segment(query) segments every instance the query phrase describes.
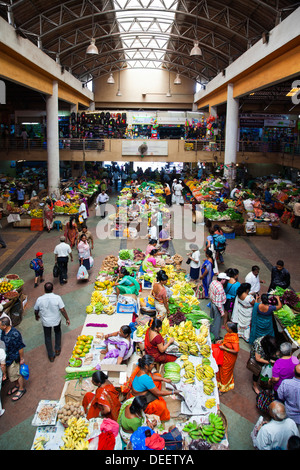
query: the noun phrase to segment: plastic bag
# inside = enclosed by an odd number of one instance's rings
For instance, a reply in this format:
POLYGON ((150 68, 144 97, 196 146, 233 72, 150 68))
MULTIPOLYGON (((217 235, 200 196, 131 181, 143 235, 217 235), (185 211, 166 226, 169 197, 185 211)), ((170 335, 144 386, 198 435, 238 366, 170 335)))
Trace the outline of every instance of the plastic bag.
POLYGON ((54 278, 58 278, 59 277, 60 269, 59 270, 58 264, 55 264, 53 268, 53 276, 54 278))
POLYGON ((150 450, 146 445, 145 440, 146 442, 146 436, 145 432, 148 430, 151 436, 154 432, 150 427, 146 426, 141 426, 131 435, 130 440, 132 447, 133 450, 150 450))
POLYGON ((78 270, 77 275, 77 280, 85 280, 89 278, 89 275, 87 269, 86 270, 85 266, 81 265, 78 270))
POLYGON ((89 258, 90 267, 91 269, 94 265, 94 259, 91 255, 89 258))
POLYGON ((21 364, 20 369, 20 373, 27 381, 29 377, 29 369, 28 365, 24 364, 21 364))

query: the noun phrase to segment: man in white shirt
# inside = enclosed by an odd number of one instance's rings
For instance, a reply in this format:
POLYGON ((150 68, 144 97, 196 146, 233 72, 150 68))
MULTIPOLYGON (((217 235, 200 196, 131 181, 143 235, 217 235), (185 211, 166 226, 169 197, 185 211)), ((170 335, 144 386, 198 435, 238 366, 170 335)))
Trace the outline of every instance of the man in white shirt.
POLYGON ((105 217, 105 208, 106 204, 109 200, 109 197, 104 190, 97 196, 96 203, 96 204, 100 206, 100 215, 103 220, 105 217))
POLYGON ((253 297, 257 297, 259 295, 260 289, 260 285, 261 283, 265 283, 265 281, 261 280, 260 281, 259 275, 260 269, 259 267, 255 265, 256 266, 252 266, 251 272, 249 272, 245 278, 245 283, 250 283, 251 287, 249 294, 253 296, 253 297))
POLYGON ((35 316, 37 322, 40 318, 44 331, 45 343, 50 362, 54 362, 55 356, 59 355, 61 351, 61 315, 63 315, 66 320, 66 325, 69 326, 70 322, 62 299, 60 296, 53 293, 53 283, 47 282, 44 287, 45 294, 37 298, 34 308, 35 316), (55 340, 54 353, 52 343, 52 328, 54 328, 55 340))
POLYGON ((54 250, 55 258, 55 262, 58 266, 59 270, 59 277, 60 283, 61 285, 67 283, 68 264, 69 256, 72 262, 73 261, 73 257, 72 252, 70 245, 65 242, 65 237, 61 235, 60 239, 60 243, 56 246, 54 250))
POLYGON ((85 203, 82 198, 80 201, 80 206, 78 212, 79 212, 79 216, 82 216, 83 222, 79 222, 82 224, 80 225, 86 225, 87 216, 87 212, 85 203))
POLYGON ((269 406, 269 413, 271 420, 266 425, 264 421, 259 430, 254 443, 258 450, 287 450, 287 444, 290 437, 294 435, 299 436, 299 432, 296 423, 292 419, 287 417, 284 404, 275 400, 269 406))

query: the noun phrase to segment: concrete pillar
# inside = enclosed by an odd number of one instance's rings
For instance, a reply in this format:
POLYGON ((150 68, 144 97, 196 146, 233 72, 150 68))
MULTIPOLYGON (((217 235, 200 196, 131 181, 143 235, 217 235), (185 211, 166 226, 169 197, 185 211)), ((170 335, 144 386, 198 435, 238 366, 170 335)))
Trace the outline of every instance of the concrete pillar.
POLYGON ((228 84, 227 91, 227 103, 226 120, 225 143, 224 171, 224 175, 227 179, 231 188, 235 180, 236 176, 236 158, 237 154, 238 134, 238 127, 239 105, 239 100, 233 97, 233 84, 228 84))
POLYGON ((48 166, 48 191, 49 195, 54 194, 58 197, 59 196, 60 178, 59 146, 59 137, 58 114, 58 82, 54 80, 53 85, 53 94, 47 97, 46 101, 47 123, 47 144, 48 166))

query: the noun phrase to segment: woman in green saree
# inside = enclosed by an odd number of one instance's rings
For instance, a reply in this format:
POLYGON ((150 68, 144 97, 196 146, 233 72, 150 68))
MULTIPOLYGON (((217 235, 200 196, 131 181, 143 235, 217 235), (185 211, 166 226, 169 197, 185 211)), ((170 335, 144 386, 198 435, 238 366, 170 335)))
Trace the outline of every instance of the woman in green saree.
POLYGON ((130 440, 131 434, 135 431, 142 426, 148 426, 153 429, 157 423, 157 420, 150 421, 145 413, 145 410, 147 406, 147 400, 145 396, 138 396, 130 398, 123 403, 120 409, 118 419, 118 423, 120 427, 120 433, 122 440, 127 444, 130 440))
POLYGON ((129 272, 125 269, 127 268, 122 267, 119 276, 120 280, 117 281, 116 288, 117 295, 132 294, 138 295, 140 290, 140 285, 139 283, 134 277, 130 276, 129 272))

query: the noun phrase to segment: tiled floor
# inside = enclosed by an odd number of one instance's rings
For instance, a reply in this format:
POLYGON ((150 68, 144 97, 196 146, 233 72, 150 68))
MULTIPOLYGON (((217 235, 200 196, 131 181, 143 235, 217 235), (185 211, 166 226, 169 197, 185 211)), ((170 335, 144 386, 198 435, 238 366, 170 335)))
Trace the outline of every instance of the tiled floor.
MULTIPOLYGON (((54 280, 55 292, 63 297, 71 322, 70 328, 63 323, 63 345, 62 354, 52 363, 48 362, 41 324, 35 320, 33 310, 36 298, 43 293, 43 284, 33 289, 33 273, 29 266, 29 262, 37 251, 44 251, 45 273, 45 280, 53 281, 52 270, 54 262, 53 249, 58 242, 60 233, 56 231, 38 233, 25 229, 4 228, 1 233, 7 244, 7 249, 0 250, 1 274, 15 273, 25 280, 24 292, 28 297, 28 301, 21 324, 18 327, 26 344, 25 357, 30 369, 30 378, 26 383, 27 393, 20 401, 13 403, 7 395, 9 384, 5 382, 2 389, 2 404, 6 411, 0 419, 0 450, 30 450, 36 429, 30 424, 38 403, 42 399, 59 399, 63 388, 65 368, 76 339, 82 328, 85 317, 85 307, 89 302, 93 287, 93 281, 99 270, 104 257, 111 254, 117 255, 122 242, 120 239, 106 240, 97 239, 96 234, 97 223, 106 224, 97 217, 92 206, 88 226, 95 238, 95 246, 93 252, 95 263, 89 282, 77 282, 76 277, 78 266, 77 256, 74 251, 74 262, 69 264, 69 283, 61 287, 58 281, 54 280)), ((261 268, 261 279, 266 280, 266 285, 262 287, 262 292, 267 288, 270 277, 270 266, 278 259, 282 258, 291 273, 292 285, 296 291, 300 292, 300 273, 298 267, 299 231, 283 224, 278 241, 264 236, 238 237, 234 240, 229 240, 223 268, 236 267, 240 270, 240 280, 243 280, 253 264, 258 264, 261 268)), ((251 386, 251 374, 245 367, 248 356, 249 346, 241 339, 239 354, 235 370, 235 389, 221 396, 221 408, 227 417, 230 448, 236 450, 252 449, 250 434, 258 417, 258 413, 255 406, 255 396, 251 386)), ((186 257, 185 242, 181 240, 173 240, 174 251, 186 257)), ((147 241, 143 240, 132 241, 128 240, 127 246, 145 249, 147 241)), ((207 301, 202 300, 202 308, 208 312, 207 301)))

